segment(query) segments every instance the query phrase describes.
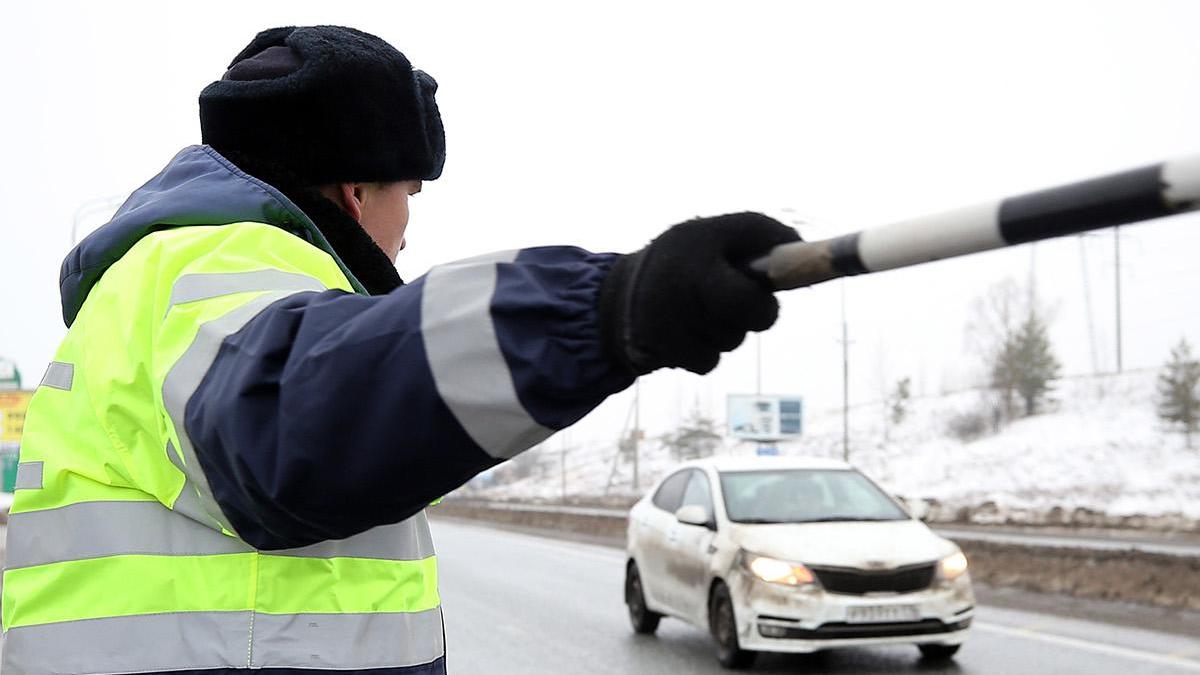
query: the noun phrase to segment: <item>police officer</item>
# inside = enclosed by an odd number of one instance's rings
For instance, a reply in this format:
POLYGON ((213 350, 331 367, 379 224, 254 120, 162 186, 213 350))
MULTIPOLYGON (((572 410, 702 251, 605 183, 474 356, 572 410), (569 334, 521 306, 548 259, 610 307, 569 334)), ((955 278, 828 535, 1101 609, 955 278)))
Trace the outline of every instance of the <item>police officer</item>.
POLYGON ((761 214, 740 214, 683 222, 629 256, 557 247, 498 252, 440 266, 404 285, 393 267, 408 225, 407 199, 441 174, 446 150, 433 79, 376 36, 346 27, 275 28, 260 33, 199 96, 203 145, 185 148, 156 176, 132 194, 112 219, 68 254, 59 278, 67 333, 30 406, 10 523, 3 587, 4 673, 152 673, 254 669, 422 674, 444 673, 444 646, 435 557, 423 509, 442 495, 572 423, 641 375, 668 366, 705 374, 750 331, 770 327, 778 308, 766 282, 748 273, 743 263, 798 235, 761 214))

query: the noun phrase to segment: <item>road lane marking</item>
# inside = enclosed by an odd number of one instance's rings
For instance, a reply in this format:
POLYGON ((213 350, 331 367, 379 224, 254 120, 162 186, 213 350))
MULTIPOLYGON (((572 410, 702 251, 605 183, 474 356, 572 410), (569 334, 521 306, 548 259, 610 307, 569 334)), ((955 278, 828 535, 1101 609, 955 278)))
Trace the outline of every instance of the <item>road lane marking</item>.
POLYGON ((1164 654, 1117 646, 1046 633, 1024 628, 1017 628, 982 622, 976 622, 973 627, 985 632, 1021 638, 1031 639, 1053 644, 1114 656, 1164 665, 1200 672, 1200 662, 1170 654, 1164 654))

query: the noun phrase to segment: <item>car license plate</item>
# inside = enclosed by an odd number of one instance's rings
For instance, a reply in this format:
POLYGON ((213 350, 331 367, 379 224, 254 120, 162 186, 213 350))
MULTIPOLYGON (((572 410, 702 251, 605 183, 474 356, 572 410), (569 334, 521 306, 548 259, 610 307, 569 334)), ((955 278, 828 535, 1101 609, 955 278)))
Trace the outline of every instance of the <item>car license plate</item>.
POLYGON ((848 607, 846 611, 846 622, 851 623, 884 623, 917 621, 920 617, 917 607, 913 605, 868 605, 848 607))

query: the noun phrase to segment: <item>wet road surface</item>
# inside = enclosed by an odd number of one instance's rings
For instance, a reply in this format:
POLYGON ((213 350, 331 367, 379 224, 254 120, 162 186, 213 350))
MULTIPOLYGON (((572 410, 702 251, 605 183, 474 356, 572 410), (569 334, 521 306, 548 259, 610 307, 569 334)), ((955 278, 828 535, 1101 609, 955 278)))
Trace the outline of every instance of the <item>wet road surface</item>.
MULTIPOLYGON (((505 531, 482 525, 437 519, 433 529, 441 567, 440 585, 445 609, 449 673, 453 675, 496 674, 682 674, 726 672, 716 662, 708 634, 674 619, 665 619, 654 637, 632 634, 622 601, 624 555, 620 550, 505 531)), ((1175 635, 1037 613, 980 606, 972 635, 951 664, 932 664, 921 661, 915 646, 894 646, 836 650, 810 655, 761 655, 750 673, 962 673, 970 675, 1012 673, 1096 674, 1200 673, 1200 636, 1175 635)))

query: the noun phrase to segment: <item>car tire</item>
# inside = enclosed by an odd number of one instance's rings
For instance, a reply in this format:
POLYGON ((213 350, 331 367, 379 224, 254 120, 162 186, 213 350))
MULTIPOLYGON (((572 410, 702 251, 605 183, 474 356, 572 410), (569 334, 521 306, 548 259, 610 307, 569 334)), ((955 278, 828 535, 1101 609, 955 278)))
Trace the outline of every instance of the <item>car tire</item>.
POLYGON ((962 646, 960 645, 927 644, 920 644, 918 647, 924 660, 938 662, 950 661, 962 646))
POLYGON ((625 583, 625 599, 632 627, 635 633, 649 635, 655 632, 662 618, 661 614, 652 611, 647 608, 639 571, 635 562, 630 561, 628 565, 625 583))
POLYGON ((757 656, 756 652, 741 649, 738 640, 738 629, 732 601, 727 587, 722 583, 718 583, 714 588, 710 599, 709 610, 710 629, 717 646, 717 657, 722 666, 731 669, 743 669, 752 665, 757 656))

